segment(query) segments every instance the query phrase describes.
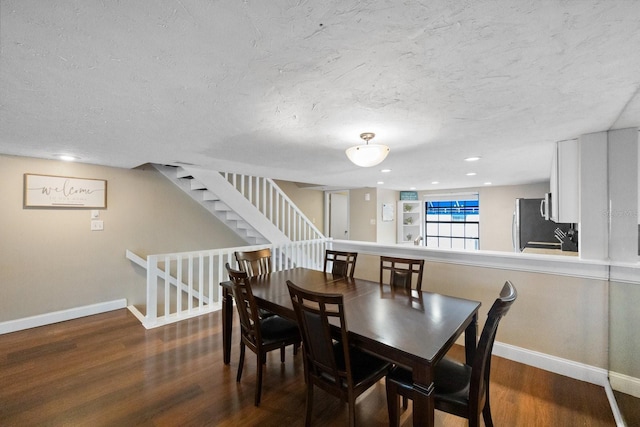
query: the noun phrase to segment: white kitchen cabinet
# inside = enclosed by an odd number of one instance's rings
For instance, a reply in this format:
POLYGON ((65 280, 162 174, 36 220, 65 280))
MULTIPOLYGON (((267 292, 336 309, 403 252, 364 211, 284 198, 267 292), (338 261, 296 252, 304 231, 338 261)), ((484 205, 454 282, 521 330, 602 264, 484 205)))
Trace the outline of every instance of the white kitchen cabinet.
POLYGON ((555 222, 560 223, 579 223, 579 161, 578 140, 557 141, 552 164, 550 183, 551 200, 550 219, 555 222))
MULTIPOLYGON (((424 202, 419 200, 402 200, 398 202, 397 217, 397 243, 413 243, 416 238, 424 235, 424 225, 425 221, 424 210, 424 202)), ((420 244, 424 244, 422 240, 420 244)))

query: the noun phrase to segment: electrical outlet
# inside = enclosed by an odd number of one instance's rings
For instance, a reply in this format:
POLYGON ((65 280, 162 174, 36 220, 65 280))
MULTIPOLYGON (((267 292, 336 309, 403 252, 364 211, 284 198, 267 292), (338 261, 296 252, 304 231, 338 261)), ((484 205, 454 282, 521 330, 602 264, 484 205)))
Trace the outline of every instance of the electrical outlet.
POLYGON ((104 228, 104 224, 102 220, 92 220, 91 223, 91 230, 94 231, 102 231, 104 228))

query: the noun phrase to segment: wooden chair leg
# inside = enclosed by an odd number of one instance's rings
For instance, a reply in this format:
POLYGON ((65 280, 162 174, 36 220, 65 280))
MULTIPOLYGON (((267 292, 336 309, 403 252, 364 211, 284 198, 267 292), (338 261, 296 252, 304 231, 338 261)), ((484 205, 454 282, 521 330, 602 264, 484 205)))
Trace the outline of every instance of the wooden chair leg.
POLYGON ((408 398, 406 396, 402 396, 402 405, 404 410, 406 410, 408 407, 408 398))
POLYGON ((256 358, 257 360, 257 375, 255 395, 255 406, 258 407, 260 403, 261 397, 262 380, 263 374, 263 354, 258 354, 256 358))
POLYGON ((305 427, 311 427, 312 410, 313 400, 313 385, 309 379, 307 379, 307 387, 306 400, 305 423, 305 427))
POLYGON ((243 370, 245 353, 245 346, 243 342, 241 342, 240 345, 240 355, 238 368, 237 375, 237 382, 240 382, 243 370))
POLYGON ((355 396, 351 395, 348 397, 349 421, 349 426, 352 427, 356 427, 356 423, 355 425, 356 417, 355 396))
POLYGON ((489 401, 487 400, 483 409, 483 415, 485 426, 486 427, 493 427, 493 425, 489 401))
POLYGON ((389 422, 390 427, 399 427, 399 417, 400 419, 399 409, 400 397, 394 384, 393 384, 386 380, 386 389, 388 410, 389 422))
POLYGON ((280 349, 281 363, 284 363, 285 361, 285 346, 282 346, 280 349))

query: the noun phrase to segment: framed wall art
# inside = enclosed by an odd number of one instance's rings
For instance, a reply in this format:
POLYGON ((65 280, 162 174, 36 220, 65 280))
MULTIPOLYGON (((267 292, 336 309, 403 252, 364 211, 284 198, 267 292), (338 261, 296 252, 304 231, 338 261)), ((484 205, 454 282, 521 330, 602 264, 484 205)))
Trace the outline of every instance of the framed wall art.
POLYGON ((24 174, 24 208, 106 208, 107 204, 107 180, 31 174, 24 174))

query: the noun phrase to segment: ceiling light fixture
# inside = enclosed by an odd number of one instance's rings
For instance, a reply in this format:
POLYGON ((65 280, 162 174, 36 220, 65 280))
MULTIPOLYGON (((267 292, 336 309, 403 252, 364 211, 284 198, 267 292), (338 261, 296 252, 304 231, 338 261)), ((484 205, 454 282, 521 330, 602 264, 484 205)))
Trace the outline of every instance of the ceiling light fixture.
POLYGON ((474 157, 470 157, 463 159, 468 162, 472 162, 480 160, 480 157, 478 156, 472 156, 474 157))
POLYGON ((78 157, 71 155, 64 154, 60 154, 56 156, 61 160, 66 161, 75 161, 79 159, 78 157))
POLYGON ((347 149, 346 154, 350 161, 351 161, 358 166, 365 167, 369 167, 374 166, 382 162, 388 154, 390 150, 388 146, 380 144, 369 144, 369 141, 375 137, 374 133, 367 132, 360 135, 360 138, 364 140, 365 144, 355 146, 347 149))

